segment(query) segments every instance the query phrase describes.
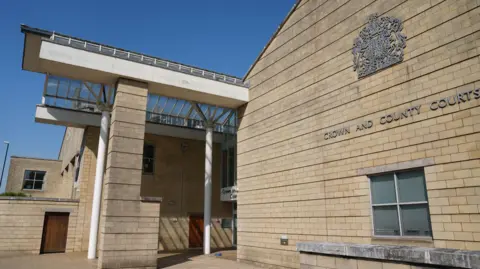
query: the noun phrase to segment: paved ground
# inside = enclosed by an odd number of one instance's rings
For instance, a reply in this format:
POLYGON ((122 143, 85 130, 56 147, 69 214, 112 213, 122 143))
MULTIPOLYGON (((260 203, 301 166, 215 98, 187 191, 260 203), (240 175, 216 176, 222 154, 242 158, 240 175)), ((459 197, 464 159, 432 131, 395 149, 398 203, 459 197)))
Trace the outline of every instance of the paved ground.
MULTIPOLYGON (((83 252, 74 252, 76 253, 37 255, 32 255, 5 257, 0 257, 0 269, 87 269, 96 268, 96 262, 91 262, 86 259, 87 254, 83 252)), ((258 269, 259 268, 253 266, 235 262, 236 256, 235 251, 221 251, 222 257, 216 257, 212 255, 208 256, 201 255, 201 252, 171 253, 159 254, 158 264, 158 268, 173 269, 258 269)))

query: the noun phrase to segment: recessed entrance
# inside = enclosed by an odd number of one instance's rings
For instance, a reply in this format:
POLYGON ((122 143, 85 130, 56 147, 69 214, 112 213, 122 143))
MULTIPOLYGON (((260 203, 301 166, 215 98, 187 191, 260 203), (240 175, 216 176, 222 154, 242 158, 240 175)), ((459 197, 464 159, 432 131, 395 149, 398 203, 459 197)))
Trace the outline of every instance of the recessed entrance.
POLYGON ((51 253, 60 253, 65 252, 66 248, 67 236, 68 229, 69 213, 50 212, 46 212, 45 215, 41 245, 40 254, 51 253))
POLYGON ((189 248, 202 248, 203 246, 203 241, 204 223, 203 216, 193 215, 189 217, 189 248))

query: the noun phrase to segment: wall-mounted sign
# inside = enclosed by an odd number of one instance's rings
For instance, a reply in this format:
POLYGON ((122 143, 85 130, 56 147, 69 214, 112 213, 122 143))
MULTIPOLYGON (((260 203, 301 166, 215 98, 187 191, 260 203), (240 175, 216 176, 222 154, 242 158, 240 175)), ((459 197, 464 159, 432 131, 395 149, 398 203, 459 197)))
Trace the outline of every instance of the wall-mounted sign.
POLYGON ((230 187, 226 187, 221 189, 221 193, 220 195, 221 201, 236 201, 237 199, 237 188, 236 186, 232 186, 230 187))
POLYGON ((358 78, 361 78, 398 63, 403 61, 403 50, 406 46, 406 36, 401 33, 403 27, 401 19, 389 17, 381 17, 377 14, 373 14, 368 17, 367 25, 361 31, 359 35, 354 41, 352 52, 354 57, 353 62, 353 66, 358 75, 358 78))
POLYGON ((281 235, 280 240, 280 244, 285 246, 288 245, 288 239, 287 235, 281 235))
MULTIPOLYGON (((452 96, 433 101, 429 105, 430 110, 433 111, 444 108, 448 106, 459 105, 459 104, 468 102, 472 100, 480 99, 480 89, 470 90, 471 91, 462 92, 452 96)), ((420 114, 421 105, 416 105, 401 111, 390 113, 379 118, 378 124, 384 125, 418 115, 420 114)), ((337 128, 335 130, 324 133, 324 140, 327 140, 346 135, 350 134, 351 130, 355 127, 355 132, 363 131, 369 129, 374 125, 374 121, 369 120, 352 126, 337 128)))

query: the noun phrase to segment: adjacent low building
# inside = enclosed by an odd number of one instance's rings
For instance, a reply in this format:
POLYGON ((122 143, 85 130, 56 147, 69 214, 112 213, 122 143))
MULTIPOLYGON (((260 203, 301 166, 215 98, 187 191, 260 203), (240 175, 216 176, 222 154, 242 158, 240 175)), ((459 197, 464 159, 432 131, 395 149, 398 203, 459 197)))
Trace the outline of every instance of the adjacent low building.
MULTIPOLYGON (((202 247, 206 255, 213 249, 237 245, 237 260, 270 268, 357 268, 480 268, 480 2, 469 0, 424 1, 416 0, 372 0, 340 1, 302 0, 297 2, 243 79, 28 26, 21 26, 25 39, 23 70, 46 74, 41 105, 36 106, 36 122, 68 126, 59 158, 61 176, 67 167, 72 176, 70 201, 78 204, 71 210, 50 206, 36 215, 49 219, 52 214, 70 212, 66 251, 89 251, 88 258, 98 258, 98 268, 155 268, 157 251, 202 247)), ((44 171, 39 168, 23 164, 10 186, 35 187, 37 175, 20 171, 44 171)), ((36 235, 36 242, 44 242, 45 237, 36 235)), ((47 171, 44 187, 50 189, 47 171)), ((60 223, 66 214, 59 214, 60 223)))

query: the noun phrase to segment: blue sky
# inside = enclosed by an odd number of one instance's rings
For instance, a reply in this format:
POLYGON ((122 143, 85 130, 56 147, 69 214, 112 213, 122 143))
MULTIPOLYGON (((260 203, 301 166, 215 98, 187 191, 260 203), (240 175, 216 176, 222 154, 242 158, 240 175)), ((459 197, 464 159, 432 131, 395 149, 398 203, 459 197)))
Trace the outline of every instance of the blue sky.
MULTIPOLYGON (((296 0, 193 0, 109 1, 70 1, 2 0, 0 4, 0 21, 1 51, 0 72, 2 79, 2 95, 0 102, 0 143, 5 140, 11 141, 9 155, 49 158, 57 158, 65 127, 34 123, 35 105, 41 102, 41 96, 44 79, 44 75, 21 70, 23 43, 23 36, 20 32, 20 23, 35 27, 42 28, 110 45, 242 77, 293 5, 296 0)), ((0 160, 2 165, 5 148, 2 142, 0 149, 0 160)), ((6 180, 9 158, 3 179, 6 180)))

